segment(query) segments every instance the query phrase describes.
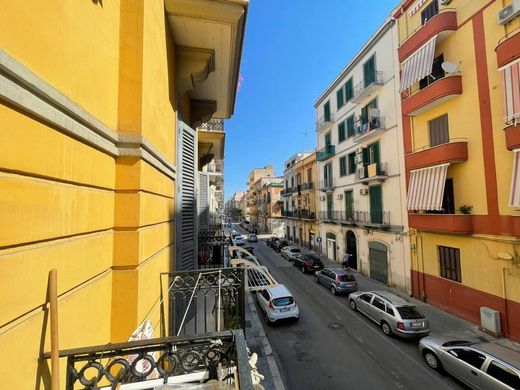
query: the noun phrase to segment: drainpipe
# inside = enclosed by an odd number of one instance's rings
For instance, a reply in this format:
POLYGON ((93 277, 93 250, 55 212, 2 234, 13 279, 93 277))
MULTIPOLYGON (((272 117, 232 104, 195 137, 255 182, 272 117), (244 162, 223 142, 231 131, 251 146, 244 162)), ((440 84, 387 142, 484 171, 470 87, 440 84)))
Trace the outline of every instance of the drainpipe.
POLYGON ((502 281, 503 292, 504 306, 504 310, 505 318, 504 322, 505 328, 503 334, 507 337, 509 333, 508 330, 509 317, 507 299, 506 278, 506 273, 505 275, 506 267, 502 267, 502 273, 501 271, 502 281))
POLYGON ((420 283, 420 297, 419 297, 421 301, 426 302, 427 298, 425 287, 426 283, 425 278, 424 260, 423 249, 423 242, 421 234, 417 237, 420 239, 420 247, 421 267, 421 274, 422 283, 420 283))

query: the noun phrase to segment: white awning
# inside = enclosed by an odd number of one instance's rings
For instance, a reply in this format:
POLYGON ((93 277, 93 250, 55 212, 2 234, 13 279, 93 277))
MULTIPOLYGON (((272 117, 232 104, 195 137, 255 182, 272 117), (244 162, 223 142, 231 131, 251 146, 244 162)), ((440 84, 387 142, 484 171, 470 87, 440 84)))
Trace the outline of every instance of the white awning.
POLYGON ((401 77, 401 83, 400 92, 402 92, 418 81, 430 74, 431 75, 435 50, 436 36, 434 36, 420 48, 410 57, 404 61, 401 77))
POLYGON ((411 171, 408 193, 407 206, 407 210, 442 210, 442 204, 445 184, 449 163, 411 171))
POLYGON ((520 149, 516 149, 514 152, 513 169, 512 174, 510 194, 509 207, 520 207, 520 149))
POLYGON ((515 61, 517 62, 511 63, 500 69, 504 98, 504 119, 506 123, 512 123, 516 124, 520 122, 520 61, 515 61))

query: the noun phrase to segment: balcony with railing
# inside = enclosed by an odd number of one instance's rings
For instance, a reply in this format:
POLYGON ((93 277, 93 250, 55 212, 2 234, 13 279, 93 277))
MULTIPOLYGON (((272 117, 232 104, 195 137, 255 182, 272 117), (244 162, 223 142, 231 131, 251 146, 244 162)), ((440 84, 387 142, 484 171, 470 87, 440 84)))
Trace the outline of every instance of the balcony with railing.
POLYGON ((423 85, 419 84, 419 89, 410 88, 402 94, 402 109, 404 115, 412 116, 416 116, 422 113, 448 101, 462 94, 463 90, 462 85, 462 76, 456 75, 445 76, 443 72, 432 79, 428 75, 423 85))
POLYGON ((308 182, 300 185, 300 187, 301 191, 312 190, 314 187, 314 183, 312 182, 308 182))
POLYGON ((210 120, 202 123, 198 128, 198 129, 206 131, 214 131, 223 132, 224 130, 224 120, 222 119, 212 119, 210 120))
POLYGON ((379 163, 374 163, 360 167, 356 168, 356 181, 354 182, 360 183, 367 184, 372 181, 377 181, 381 182, 385 181, 388 175, 387 167, 387 163, 377 162, 379 163))
POLYGON ((464 162, 468 160, 468 147, 466 139, 450 139, 449 142, 434 146, 428 146, 414 150, 413 152, 405 156, 407 168, 411 170, 447 163, 453 164, 454 163, 464 162))
POLYGON ((355 127, 355 134, 353 140, 354 144, 366 141, 374 136, 376 136, 382 133, 386 130, 384 123, 384 117, 378 116, 371 116, 369 121, 365 123, 361 123, 355 127))
POLYGON ((280 193, 280 194, 282 197, 289 196, 293 193, 293 188, 291 187, 283 189, 282 189, 280 193))
POLYGON ((336 223, 334 222, 339 222, 341 219, 341 211, 338 211, 331 209, 323 211, 324 210, 320 211, 319 218, 322 221, 336 223))
POLYGON ((499 68, 500 68, 520 58, 520 26, 502 37, 499 41, 497 46, 495 50, 497 58, 497 63, 499 68))
POLYGON ((324 131, 331 128, 333 124, 334 120, 334 116, 331 112, 330 114, 321 116, 317 121, 316 123, 316 127, 318 132, 324 131))
POLYGON ((374 227, 390 227, 390 211, 372 210, 370 211, 353 211, 353 218, 356 224, 363 226, 374 227))
POLYGON ((334 156, 335 154, 335 145, 328 145, 318 151, 316 156, 316 160, 319 161, 324 161, 334 156))
POLYGON ((323 180, 319 182, 319 189, 323 191, 335 189, 335 179, 333 178, 328 178, 330 179, 323 180))
POLYGON ((384 85, 383 75, 383 71, 375 71, 366 75, 366 79, 361 81, 355 86, 354 91, 354 95, 352 99, 352 103, 359 103, 364 99, 370 97, 380 86, 384 85))
POLYGON ((443 232, 459 234, 469 234, 473 232, 473 216, 470 214, 454 214, 434 213, 424 212, 418 213, 408 212, 409 222, 409 226, 419 230, 435 232, 443 232))

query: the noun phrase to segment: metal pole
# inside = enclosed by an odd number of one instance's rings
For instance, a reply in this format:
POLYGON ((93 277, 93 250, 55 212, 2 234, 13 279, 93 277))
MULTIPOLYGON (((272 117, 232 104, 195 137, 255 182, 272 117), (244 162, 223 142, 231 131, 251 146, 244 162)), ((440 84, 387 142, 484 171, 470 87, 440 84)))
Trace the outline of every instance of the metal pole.
POLYGON ((57 291, 57 269, 52 269, 49 274, 49 292, 50 314, 51 345, 51 390, 60 390, 59 381, 59 351, 58 328, 58 314, 57 291))

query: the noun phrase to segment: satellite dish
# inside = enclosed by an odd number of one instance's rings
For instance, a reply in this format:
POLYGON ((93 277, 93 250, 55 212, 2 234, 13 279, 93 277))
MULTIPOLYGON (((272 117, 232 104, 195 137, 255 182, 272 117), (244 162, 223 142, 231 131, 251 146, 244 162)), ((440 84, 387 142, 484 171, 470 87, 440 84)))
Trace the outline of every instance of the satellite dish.
POLYGON ((447 73, 456 73, 458 70, 458 65, 455 64, 450 62, 443 62, 441 65, 442 69, 447 73))

